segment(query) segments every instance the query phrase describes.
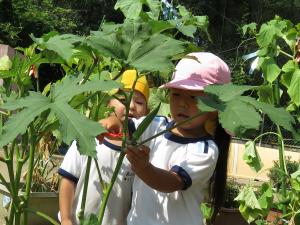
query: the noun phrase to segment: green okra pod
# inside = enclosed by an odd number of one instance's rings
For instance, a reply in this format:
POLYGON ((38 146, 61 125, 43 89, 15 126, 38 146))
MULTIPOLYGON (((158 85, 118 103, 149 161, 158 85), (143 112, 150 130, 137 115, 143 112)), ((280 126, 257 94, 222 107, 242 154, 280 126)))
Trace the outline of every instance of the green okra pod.
POLYGON ((141 123, 136 130, 132 135, 131 141, 131 145, 135 145, 137 144, 137 140, 140 138, 143 133, 148 127, 157 114, 160 108, 161 103, 159 103, 157 107, 151 111, 141 123))

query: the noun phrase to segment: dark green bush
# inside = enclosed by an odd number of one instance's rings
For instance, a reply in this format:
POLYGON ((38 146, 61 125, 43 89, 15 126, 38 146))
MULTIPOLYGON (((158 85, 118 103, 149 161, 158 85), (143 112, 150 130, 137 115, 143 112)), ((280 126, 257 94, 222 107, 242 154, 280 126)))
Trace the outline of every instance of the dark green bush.
MULTIPOLYGON (((272 168, 271 167, 268 174, 267 174, 274 188, 278 191, 280 187, 280 175, 281 173, 279 165, 279 161, 274 161, 274 164, 272 168)), ((291 160, 291 158, 290 156, 286 158, 286 168, 289 175, 297 171, 298 167, 300 163, 300 160, 296 161, 295 160, 291 160)), ((290 189, 290 182, 288 182, 288 178, 286 184, 288 189, 290 189)))

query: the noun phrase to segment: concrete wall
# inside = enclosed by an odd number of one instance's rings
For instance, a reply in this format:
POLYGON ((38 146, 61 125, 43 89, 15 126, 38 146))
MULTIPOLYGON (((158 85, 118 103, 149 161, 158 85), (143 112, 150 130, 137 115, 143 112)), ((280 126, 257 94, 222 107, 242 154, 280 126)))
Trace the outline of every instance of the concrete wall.
MULTIPOLYGON (((236 178, 249 179, 256 179, 260 181, 268 181, 268 176, 267 178, 268 169, 273 166, 273 161, 278 160, 278 149, 267 147, 257 147, 258 152, 264 165, 261 171, 257 173, 253 170, 245 163, 243 159, 244 149, 244 144, 233 140, 230 147, 230 152, 228 166, 228 175, 236 178)), ((300 149, 298 149, 298 152, 285 150, 286 156, 291 156, 291 159, 296 161, 300 159, 300 149)))

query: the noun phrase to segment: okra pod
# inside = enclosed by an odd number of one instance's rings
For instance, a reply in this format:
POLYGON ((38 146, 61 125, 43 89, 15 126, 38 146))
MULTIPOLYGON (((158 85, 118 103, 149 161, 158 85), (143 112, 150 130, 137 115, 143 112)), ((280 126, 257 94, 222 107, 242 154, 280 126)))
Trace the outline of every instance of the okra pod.
POLYGON ((131 145, 135 145, 137 144, 137 140, 140 138, 143 133, 148 127, 157 114, 160 108, 161 103, 159 103, 157 107, 151 111, 141 123, 136 130, 132 135, 131 141, 131 145))

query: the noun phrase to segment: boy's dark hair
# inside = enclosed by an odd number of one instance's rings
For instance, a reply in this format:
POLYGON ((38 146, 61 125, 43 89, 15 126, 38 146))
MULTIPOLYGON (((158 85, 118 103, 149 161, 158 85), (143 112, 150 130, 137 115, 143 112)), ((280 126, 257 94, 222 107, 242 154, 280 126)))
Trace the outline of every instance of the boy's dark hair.
POLYGON ((214 220, 215 220, 218 213, 223 204, 226 186, 227 174, 227 165, 229 150, 229 148, 231 137, 218 122, 217 127, 215 132, 215 136, 214 140, 217 145, 219 150, 219 155, 216 166, 214 175, 211 180, 210 183, 210 194, 212 201, 213 212, 212 216, 210 220, 210 224, 213 224, 214 220))

